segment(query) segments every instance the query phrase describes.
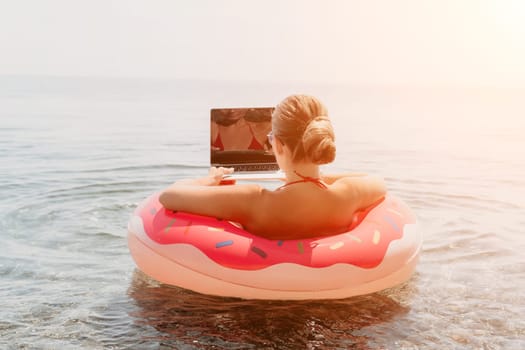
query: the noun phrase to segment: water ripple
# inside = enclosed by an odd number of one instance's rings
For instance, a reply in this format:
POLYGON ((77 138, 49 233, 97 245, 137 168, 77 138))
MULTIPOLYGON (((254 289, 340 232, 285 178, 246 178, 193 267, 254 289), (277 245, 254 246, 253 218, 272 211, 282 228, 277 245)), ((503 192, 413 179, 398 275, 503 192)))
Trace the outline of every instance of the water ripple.
POLYGON ((0 77, 0 105, 3 109, 0 130, 0 349, 19 349, 373 349, 525 349, 525 298, 524 289, 525 165, 523 158, 522 91, 515 102, 506 95, 499 104, 489 98, 469 100, 469 110, 456 108, 461 99, 457 90, 451 98, 425 99, 420 91, 411 91, 404 103, 394 91, 346 88, 328 94, 335 104, 334 122, 339 121, 337 170, 384 174, 389 190, 405 200, 415 210, 424 239, 423 252, 415 274, 406 284, 378 293, 339 301, 269 302, 210 297, 157 283, 136 271, 126 244, 126 225, 134 208, 146 196, 180 178, 204 175, 208 164, 208 106, 203 112, 203 101, 246 100, 274 100, 276 91, 290 91, 289 87, 246 87, 224 84, 58 78, 0 77), (359 116, 347 127, 346 115, 359 116))
POLYGON ((366 343, 366 337, 352 335, 354 330, 383 322, 406 313, 408 309, 386 296, 376 294, 344 300, 312 302, 247 301, 212 297, 175 288, 151 284, 140 272, 136 272, 129 292, 138 308, 130 314, 138 320, 140 325, 147 325, 157 330, 160 341, 164 340, 168 346, 171 338, 190 346, 228 348, 248 344, 255 348, 275 348, 290 349, 316 347, 353 346, 366 343))

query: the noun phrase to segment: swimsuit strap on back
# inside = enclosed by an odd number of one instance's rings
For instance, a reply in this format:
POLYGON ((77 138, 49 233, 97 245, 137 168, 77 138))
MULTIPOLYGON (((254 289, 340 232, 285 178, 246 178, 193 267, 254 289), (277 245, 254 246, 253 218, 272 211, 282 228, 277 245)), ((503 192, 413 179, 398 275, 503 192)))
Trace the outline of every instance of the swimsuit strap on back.
POLYGON ((285 187, 290 185, 299 183, 310 182, 315 184, 319 187, 323 189, 327 189, 327 187, 319 178, 315 178, 301 175, 296 171, 294 171, 295 174, 301 178, 301 180, 300 180, 289 182, 277 188, 277 190, 279 190, 285 187))

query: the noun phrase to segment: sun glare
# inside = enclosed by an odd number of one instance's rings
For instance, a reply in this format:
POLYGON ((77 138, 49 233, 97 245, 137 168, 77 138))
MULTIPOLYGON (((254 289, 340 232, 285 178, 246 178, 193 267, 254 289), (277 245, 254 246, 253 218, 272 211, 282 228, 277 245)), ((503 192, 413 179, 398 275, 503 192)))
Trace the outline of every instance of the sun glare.
POLYGON ((495 25, 507 34, 516 39, 518 39, 523 43, 525 40, 524 36, 525 34, 525 1, 519 0, 507 0, 503 1, 491 1, 487 2, 487 9, 489 12, 485 14, 489 20, 494 22, 495 25))

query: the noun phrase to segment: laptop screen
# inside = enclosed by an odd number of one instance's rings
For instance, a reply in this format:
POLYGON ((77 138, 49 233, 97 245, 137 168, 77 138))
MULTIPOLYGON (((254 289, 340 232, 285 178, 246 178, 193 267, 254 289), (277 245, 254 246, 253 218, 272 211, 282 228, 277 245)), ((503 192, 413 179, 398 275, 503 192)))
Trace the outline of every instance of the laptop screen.
POLYGON ((237 171, 273 171, 278 169, 278 167, 269 142, 266 135, 271 131, 271 115, 273 111, 273 107, 263 107, 261 108, 229 108, 211 109, 210 128, 210 162, 212 166, 232 167, 237 171))

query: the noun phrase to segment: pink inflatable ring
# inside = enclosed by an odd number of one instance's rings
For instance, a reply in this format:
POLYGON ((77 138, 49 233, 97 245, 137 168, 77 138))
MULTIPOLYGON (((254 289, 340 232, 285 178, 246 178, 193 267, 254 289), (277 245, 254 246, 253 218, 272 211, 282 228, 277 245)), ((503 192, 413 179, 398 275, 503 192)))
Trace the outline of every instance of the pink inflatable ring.
POLYGON ((356 216, 353 224, 347 232, 327 237, 279 241, 262 238, 251 234, 234 223, 223 220, 167 210, 158 202, 158 193, 146 199, 135 211, 128 225, 128 243, 131 254, 140 270, 160 282, 181 287, 205 294, 253 299, 336 299, 374 292, 396 285, 408 279, 414 271, 421 247, 421 238, 416 229, 416 218, 407 205, 397 198, 389 194, 379 203, 356 216))

